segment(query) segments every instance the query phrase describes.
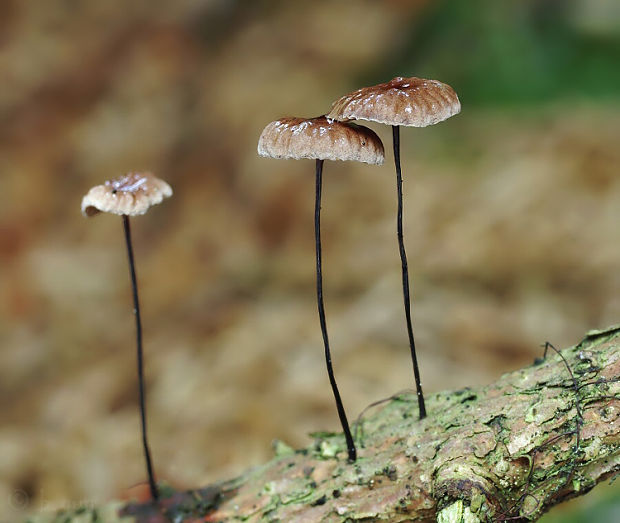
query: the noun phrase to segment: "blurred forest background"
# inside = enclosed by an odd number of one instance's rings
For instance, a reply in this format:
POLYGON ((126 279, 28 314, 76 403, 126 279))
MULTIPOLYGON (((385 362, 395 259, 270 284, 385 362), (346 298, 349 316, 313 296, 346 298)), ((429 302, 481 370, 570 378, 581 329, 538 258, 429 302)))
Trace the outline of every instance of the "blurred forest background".
MULTIPOLYGON (((130 170, 151 170, 174 186, 174 197, 132 222, 144 321, 151 447, 158 478, 182 489, 233 476, 269 458, 274 437, 296 447, 308 444, 311 430, 340 430, 325 370, 316 308, 313 225, 313 162, 264 160, 256 155, 257 138, 266 123, 283 115, 313 116, 327 112, 332 101, 351 90, 400 75, 435 78, 453 86, 461 98, 463 113, 434 127, 402 130, 405 195, 405 232, 414 296, 413 317, 425 392, 483 384, 534 360, 546 339, 561 347, 577 343, 588 329, 620 322, 620 5, 616 0, 314 1, 208 0, 151 1, 2 0, 0 12, 0 520, 117 497, 145 479, 137 411, 134 333, 128 271, 120 218, 106 214, 87 220, 80 215, 80 198, 92 186, 130 170)), ((323 215, 325 299, 336 373, 350 419, 371 402, 412 386, 395 230, 396 192, 390 128, 371 125, 386 144, 386 164, 381 167, 329 162, 324 176, 323 215)), ((618 485, 598 488, 581 503, 551 512, 548 521, 618 521, 620 506, 610 501, 618 485)))

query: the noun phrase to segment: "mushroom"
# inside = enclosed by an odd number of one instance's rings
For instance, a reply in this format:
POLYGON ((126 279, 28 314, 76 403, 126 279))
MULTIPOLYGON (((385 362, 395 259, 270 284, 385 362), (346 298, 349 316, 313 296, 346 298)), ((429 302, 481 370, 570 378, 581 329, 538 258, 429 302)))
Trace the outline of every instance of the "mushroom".
POLYGON ((442 121, 460 112, 461 106, 457 95, 451 87, 438 81, 414 77, 408 78, 396 77, 389 82, 359 89, 342 97, 332 105, 332 109, 327 118, 339 121, 360 120, 372 121, 392 126, 395 167, 396 168, 398 205, 397 212, 397 234, 402 270, 402 278, 405 314, 419 408, 420 420, 427 416, 417 359, 411 318, 408 269, 403 237, 402 213, 403 209, 402 180, 400 161, 400 126, 425 127, 442 121))
POLYGON ((348 459, 352 462, 356 460, 356 450, 333 371, 326 323, 322 289, 322 260, 320 226, 320 218, 322 183, 322 172, 324 160, 349 160, 378 165, 382 164, 384 159, 384 150, 382 142, 373 131, 365 127, 347 123, 331 122, 324 116, 307 119, 290 117, 277 120, 267 125, 261 133, 258 144, 258 155, 280 159, 315 159, 316 165, 315 235, 317 296, 319 319, 324 345, 327 370, 339 417, 345 436, 348 453, 348 459))
POLYGON ((155 481, 152 463, 147 438, 145 396, 143 363, 142 330, 135 265, 131 239, 130 222, 128 217, 145 214, 150 207, 161 202, 166 198, 172 195, 172 189, 167 183, 149 173, 129 173, 113 180, 107 181, 102 185, 95 186, 82 198, 81 208, 84 216, 90 217, 102 212, 106 212, 122 216, 127 250, 132 288, 136 329, 138 378, 139 384, 139 401, 141 420, 142 441, 151 496, 154 500, 158 500, 159 494, 155 481))

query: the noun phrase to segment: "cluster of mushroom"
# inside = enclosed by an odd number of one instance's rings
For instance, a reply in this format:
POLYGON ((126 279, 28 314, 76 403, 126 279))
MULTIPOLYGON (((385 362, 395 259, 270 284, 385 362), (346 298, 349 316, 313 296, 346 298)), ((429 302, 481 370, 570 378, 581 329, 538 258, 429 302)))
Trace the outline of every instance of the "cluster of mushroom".
POLYGON ((389 82, 359 89, 337 100, 328 114, 313 118, 282 118, 267 125, 261 134, 258 144, 258 155, 280 159, 315 159, 316 165, 315 231, 317 298, 320 325, 324 344, 326 365, 338 413, 345 437, 350 462, 356 460, 357 452, 333 372, 324 308, 322 286, 322 261, 320 227, 320 218, 323 160, 351 160, 380 166, 384 160, 384 148, 380 139, 371 129, 351 123, 351 120, 367 120, 392 126, 394 154, 397 182, 397 235, 402 271, 402 278, 405 315, 419 408, 420 420, 426 416, 426 412, 411 320, 411 305, 407 259, 404 245, 402 217, 403 210, 402 177, 400 162, 400 126, 425 127, 442 121, 460 112, 460 102, 456 93, 450 86, 435 80, 396 77, 389 82))
MULTIPOLYGON (((317 300, 328 374, 346 441, 349 461, 355 461, 357 453, 333 371, 322 292, 322 269, 320 223, 323 160, 357 161, 380 166, 384 160, 384 147, 379 137, 370 129, 350 122, 350 120, 367 120, 392 125, 398 196, 397 231, 401 261, 406 323, 408 332, 421 419, 426 415, 415 348, 411 318, 407 261, 404 246, 402 220, 402 182, 399 145, 399 125, 422 127, 440 122, 459 112, 460 103, 456 94, 449 86, 438 81, 398 77, 389 82, 358 90, 336 101, 329 114, 310 119, 296 118, 283 118, 266 125, 259 139, 258 152, 261 156, 291 159, 314 159, 316 164, 315 232, 317 300)), ((139 405, 140 410, 142 443, 151 495, 155 501, 159 498, 147 437, 142 330, 136 273, 131 238, 130 217, 146 213, 149 208, 173 194, 168 184, 149 173, 130 173, 92 188, 82 199, 82 213, 89 217, 105 212, 122 216, 131 280, 136 328, 139 405)))

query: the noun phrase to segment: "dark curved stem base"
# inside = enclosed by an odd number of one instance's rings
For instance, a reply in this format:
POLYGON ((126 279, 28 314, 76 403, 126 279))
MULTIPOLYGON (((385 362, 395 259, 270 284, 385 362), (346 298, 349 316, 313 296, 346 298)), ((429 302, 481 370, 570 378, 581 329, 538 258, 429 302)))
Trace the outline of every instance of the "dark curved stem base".
POLYGON ((329 379, 336 403, 338 414, 344 433, 346 441, 349 461, 354 462, 357 456, 356 449, 336 382, 332 366, 331 356, 327 331, 323 299, 322 286, 322 258, 320 228, 320 219, 322 179, 323 160, 316 160, 316 188, 315 221, 316 257, 317 287, 317 297, 319 318, 325 350, 325 357, 329 379))
POLYGON ((124 230, 128 256, 132 288, 134 308, 134 312, 136 323, 137 357, 139 388, 139 400, 141 420, 142 441, 148 476, 149 485, 152 498, 156 501, 159 499, 159 493, 155 481, 147 437, 145 395, 143 361, 142 334, 142 329, 136 276, 134 259, 131 238, 130 224, 128 215, 123 215, 124 230))
POLYGON ((426 418, 426 410, 421 383, 420 375, 416 353, 414 337, 411 316, 411 311, 409 285, 408 266, 403 237, 403 225, 402 221, 403 207, 402 178, 400 159, 400 139, 399 126, 392 126, 393 138, 394 156, 397 179, 398 208, 397 213, 397 232, 402 271, 402 276, 403 290, 405 314, 415 381, 419 410, 420 419, 426 418))

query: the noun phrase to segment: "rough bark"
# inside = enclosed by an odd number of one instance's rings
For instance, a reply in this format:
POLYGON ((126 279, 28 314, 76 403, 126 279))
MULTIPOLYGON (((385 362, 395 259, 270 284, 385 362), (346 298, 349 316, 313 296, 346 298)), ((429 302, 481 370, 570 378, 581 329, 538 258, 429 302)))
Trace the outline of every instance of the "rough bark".
POLYGON ((271 462, 251 470, 236 479, 189 492, 168 493, 157 508, 151 504, 136 504, 122 507, 121 513, 137 521, 273 521, 300 522, 365 520, 467 522, 536 520, 552 506, 589 491, 598 483, 620 473, 620 325, 603 331, 591 331, 580 344, 557 353, 553 348, 531 366, 505 375, 489 386, 437 393, 428 398, 428 418, 418 421, 416 394, 401 393, 366 410, 354 426, 360 456, 355 464, 348 464, 345 442, 342 434, 317 433, 311 447, 295 451, 281 443, 275 444, 276 456, 271 462))

